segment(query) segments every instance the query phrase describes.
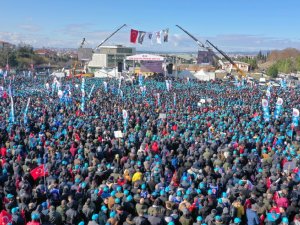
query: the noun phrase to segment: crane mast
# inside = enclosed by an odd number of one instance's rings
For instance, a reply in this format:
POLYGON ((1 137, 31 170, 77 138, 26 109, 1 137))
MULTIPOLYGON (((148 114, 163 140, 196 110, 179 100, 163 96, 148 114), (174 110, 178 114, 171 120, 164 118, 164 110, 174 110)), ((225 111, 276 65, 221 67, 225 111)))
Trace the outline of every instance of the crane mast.
POLYGON ((219 49, 209 41, 207 39, 206 42, 222 55, 226 60, 228 60, 229 63, 232 64, 232 65, 237 71, 239 75, 239 78, 243 78, 247 76, 246 75, 245 72, 240 69, 236 64, 226 53, 219 49))

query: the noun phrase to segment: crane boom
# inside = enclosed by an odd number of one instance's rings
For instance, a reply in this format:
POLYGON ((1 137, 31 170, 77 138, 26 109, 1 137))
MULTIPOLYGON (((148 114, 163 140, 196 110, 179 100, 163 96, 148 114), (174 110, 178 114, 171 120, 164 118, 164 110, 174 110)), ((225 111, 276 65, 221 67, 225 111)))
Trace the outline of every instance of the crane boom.
POLYGON ((180 26, 179 25, 175 25, 184 32, 194 40, 200 47, 205 49, 211 53, 213 53, 214 57, 218 60, 216 61, 221 61, 222 63, 222 61, 219 56, 218 56, 211 50, 212 49, 208 47, 201 42, 195 37, 187 31, 180 26))
POLYGON ((98 45, 96 49, 103 45, 103 44, 115 34, 124 27, 127 25, 125 24, 124 24, 120 27, 109 36, 98 45))
POLYGON ((232 64, 232 66, 236 69, 240 76, 239 77, 239 78, 243 78, 247 76, 246 75, 245 72, 240 69, 236 64, 226 53, 219 49, 209 41, 207 39, 206 42, 222 55, 225 59, 229 61, 230 64, 232 64))
POLYGON ((86 40, 85 39, 84 37, 80 45, 80 48, 82 48, 86 40))

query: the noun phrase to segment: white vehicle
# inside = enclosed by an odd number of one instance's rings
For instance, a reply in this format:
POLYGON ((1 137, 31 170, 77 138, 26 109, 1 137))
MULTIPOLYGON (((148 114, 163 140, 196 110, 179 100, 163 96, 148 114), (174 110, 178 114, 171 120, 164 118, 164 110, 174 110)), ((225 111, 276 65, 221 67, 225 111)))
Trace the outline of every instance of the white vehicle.
POLYGON ((275 87, 280 87, 280 84, 276 83, 278 82, 272 81, 271 80, 270 84, 275 87))
POLYGON ((264 78, 260 78, 259 81, 259 85, 261 86, 265 86, 266 84, 266 79, 264 78))

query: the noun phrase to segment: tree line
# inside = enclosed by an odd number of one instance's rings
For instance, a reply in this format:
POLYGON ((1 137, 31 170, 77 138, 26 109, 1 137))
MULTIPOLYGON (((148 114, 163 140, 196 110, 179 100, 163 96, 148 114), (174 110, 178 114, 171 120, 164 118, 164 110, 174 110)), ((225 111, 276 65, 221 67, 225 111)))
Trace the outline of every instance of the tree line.
POLYGON ((21 44, 14 48, 8 48, 0 49, 0 67, 4 68, 8 63, 11 68, 13 68, 17 70, 26 70, 31 68, 31 64, 36 65, 40 65, 47 64, 51 63, 51 65, 56 64, 61 62, 65 63, 69 61, 70 59, 69 57, 65 56, 56 56, 51 58, 37 54, 35 52, 33 47, 29 45, 23 44, 21 44))

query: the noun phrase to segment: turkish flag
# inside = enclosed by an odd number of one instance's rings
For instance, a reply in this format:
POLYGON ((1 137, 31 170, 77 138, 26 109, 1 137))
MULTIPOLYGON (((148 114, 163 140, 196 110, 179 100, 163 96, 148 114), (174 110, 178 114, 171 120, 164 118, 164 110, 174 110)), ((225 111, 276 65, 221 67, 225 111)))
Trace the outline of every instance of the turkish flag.
POLYGON ((2 210, 0 214, 0 224, 3 225, 7 225, 7 224, 12 222, 12 215, 7 212, 8 211, 2 210))
POLYGON ((49 172, 45 171, 44 164, 41 165, 32 170, 30 173, 34 180, 38 179, 39 177, 46 176, 49 174, 47 173, 49 172))
POLYGON ((139 31, 138 33, 138 30, 135 30, 131 29, 130 38, 130 42, 132 43, 136 43, 138 35, 139 31))

